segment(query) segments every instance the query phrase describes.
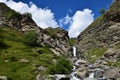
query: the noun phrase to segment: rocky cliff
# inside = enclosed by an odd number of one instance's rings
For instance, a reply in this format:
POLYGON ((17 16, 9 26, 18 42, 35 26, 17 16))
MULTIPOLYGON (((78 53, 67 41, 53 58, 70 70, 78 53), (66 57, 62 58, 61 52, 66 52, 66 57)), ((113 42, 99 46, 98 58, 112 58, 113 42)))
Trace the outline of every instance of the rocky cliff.
POLYGON ((68 32, 59 27, 57 28, 52 28, 42 29, 38 26, 36 24, 32 19, 30 14, 28 13, 26 13, 22 15, 20 13, 16 12, 8 7, 3 3, 0 3, 0 25, 3 25, 8 26, 19 31, 23 33, 25 33, 29 31, 34 30, 37 32, 38 36, 38 38, 39 38, 37 42, 49 48, 57 55, 68 55, 70 54, 71 56, 70 48, 71 50, 71 47, 69 43, 69 41, 68 32))
MULTIPOLYGON (((80 34, 77 39, 77 45, 76 43, 77 49, 77 56, 78 60, 73 64, 77 67, 78 70, 76 70, 78 76, 85 78, 88 72, 89 73, 91 73, 92 75, 93 73, 92 78, 97 78, 96 80, 105 78, 105 80, 119 80, 120 76, 120 41, 120 0, 115 0, 107 11, 99 17, 90 25, 89 25, 87 29, 86 29, 81 33, 80 34), (81 63, 84 62, 86 61, 89 63, 81 63), (86 72, 86 73, 83 72, 87 71, 86 72), (82 69, 83 71, 80 70, 82 69), (84 61, 81 61, 82 60, 84 61)), ((91 78, 90 74, 88 80, 93 80, 95 79, 91 79, 91 78)))
POLYGON ((115 0, 113 4, 110 7, 108 11, 106 11, 106 13, 97 18, 90 26, 79 35, 78 40, 77 39, 78 44, 77 46, 79 55, 83 55, 84 58, 86 58, 91 61, 95 61, 101 58, 104 58, 108 60, 108 62, 110 62, 114 64, 119 64, 117 63, 120 58, 120 0, 115 0))
MULTIPOLYGON (((39 78, 39 74, 41 77, 42 75, 59 74, 69 74, 71 69, 72 69, 72 65, 70 61, 65 57, 72 54, 70 50, 72 46, 71 46, 69 42, 70 40, 68 36, 68 32, 59 27, 57 28, 52 28, 42 29, 38 26, 35 23, 32 19, 30 14, 28 13, 26 13, 22 15, 6 6, 5 4, 1 3, 0 4, 0 80, 42 80, 39 78)), ((45 80, 45 79, 41 79, 43 80, 45 80)))
POLYGON ((72 46, 70 46, 69 41, 68 32, 59 27, 57 28, 48 28, 44 30, 41 30, 39 33, 39 41, 37 42, 39 42, 43 45, 50 48, 56 55, 65 55, 63 56, 67 55, 70 55, 71 53, 70 49, 71 49, 72 46))

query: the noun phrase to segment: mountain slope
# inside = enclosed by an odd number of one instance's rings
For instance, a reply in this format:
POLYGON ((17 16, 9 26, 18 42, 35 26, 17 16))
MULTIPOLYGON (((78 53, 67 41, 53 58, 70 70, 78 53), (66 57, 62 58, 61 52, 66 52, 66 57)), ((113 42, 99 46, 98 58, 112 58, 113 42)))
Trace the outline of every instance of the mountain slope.
POLYGON ((68 59, 67 60, 65 56, 62 55, 68 55, 64 52, 67 52, 68 54, 68 50, 71 46, 67 42, 69 39, 68 35, 67 37, 67 32, 60 28, 52 29, 47 28, 49 29, 44 30, 38 27, 32 19, 30 15, 31 14, 25 13, 27 14, 22 15, 12 10, 4 4, 2 3, 0 3, 0 76, 5 76, 9 79, 7 80, 35 80, 35 78, 38 74, 42 75, 55 74, 69 74, 72 67, 72 65, 68 59), (58 45, 61 44, 62 46, 62 47, 58 45), (37 40, 32 38, 37 38, 37 40), (67 48, 68 48, 66 51, 64 50, 67 48), (37 44, 32 44, 32 43, 36 43, 37 44), (55 53, 58 52, 58 54, 55 53), (51 33, 52 30, 52 35, 51 33), (67 47, 64 46, 66 45, 67 47), (62 67, 57 67, 60 66, 62 67), (35 36, 34 34, 35 32, 35 36))
POLYGON ((78 43, 77 48, 78 46, 78 51, 79 55, 84 55, 84 57, 93 62, 94 62, 100 59, 100 58, 104 58, 108 60, 108 62, 114 63, 111 65, 118 67, 120 67, 118 62, 120 58, 120 0, 116 0, 111 6, 109 10, 104 14, 99 17, 89 26, 88 27, 88 28, 79 35, 78 39, 78 43), (95 58, 92 58, 93 57, 95 58))

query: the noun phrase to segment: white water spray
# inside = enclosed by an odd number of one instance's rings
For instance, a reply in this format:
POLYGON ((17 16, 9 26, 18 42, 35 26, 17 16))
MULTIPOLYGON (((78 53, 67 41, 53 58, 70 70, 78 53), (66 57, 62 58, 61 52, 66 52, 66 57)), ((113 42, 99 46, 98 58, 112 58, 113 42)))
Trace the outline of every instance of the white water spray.
POLYGON ((72 72, 74 73, 71 73, 71 77, 70 80, 82 80, 76 77, 76 72, 72 72))
POLYGON ((73 46, 73 56, 76 57, 76 47, 73 46))
POLYGON ((92 73, 90 73, 89 78, 94 78, 94 72, 92 73))

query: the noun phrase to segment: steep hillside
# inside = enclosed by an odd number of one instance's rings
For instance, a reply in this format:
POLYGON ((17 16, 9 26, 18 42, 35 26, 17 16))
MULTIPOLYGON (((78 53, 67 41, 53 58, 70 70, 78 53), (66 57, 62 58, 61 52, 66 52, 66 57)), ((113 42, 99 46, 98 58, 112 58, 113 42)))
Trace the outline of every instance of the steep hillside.
POLYGON ((7 27, 3 26, 5 27, 0 27, 0 76, 7 76, 8 80, 34 80, 37 74, 45 75, 49 74, 62 73, 69 73, 69 72, 72 67, 72 66, 69 61, 65 59, 65 57, 58 56, 53 53, 49 48, 40 45, 34 46, 30 46, 24 43, 24 40, 26 39, 23 38, 25 35, 15 30, 10 29, 12 28, 7 27), (64 63, 60 63, 61 60, 64 63), (63 66, 61 67, 56 67, 58 66, 63 66), (67 66, 65 65, 62 64, 67 64, 67 66))
POLYGON ((70 46, 71 43, 69 43, 70 40, 68 36, 68 32, 59 27, 57 28, 50 28, 43 30, 45 29, 42 29, 36 25, 36 24, 32 19, 30 14, 28 13, 26 13, 22 15, 16 12, 5 5, 6 4, 0 3, 0 14, 1 12, 0 17, 0 25, 7 26, 8 26, 19 31, 23 33, 26 33, 28 31, 35 30, 38 34, 38 38, 39 38, 38 42, 42 44, 44 46, 48 47, 55 53, 57 54, 55 55, 63 55, 68 56, 66 55, 71 55, 71 51, 70 50, 72 46, 72 45, 70 46))
POLYGON ((83 57, 86 58, 90 61, 92 62, 96 62, 98 60, 102 58, 104 58, 105 61, 107 58, 107 62, 113 63, 110 65, 112 66, 119 67, 120 69, 120 60, 119 62, 120 56, 120 0, 115 0, 115 1, 111 6, 109 10, 104 14, 99 17, 89 26, 88 27, 88 28, 79 35, 78 40, 78 44, 77 46, 79 55, 85 56, 83 57))
POLYGON ((67 32, 60 28, 49 28, 44 30, 38 27, 32 19, 30 14, 26 13, 22 15, 16 12, 5 5, 6 4, 0 3, 0 78, 1 80, 1 76, 5 76, 9 79, 7 80, 35 80, 35 79, 38 74, 42 75, 55 74, 69 74, 71 69, 72 69, 72 65, 68 59, 66 59, 66 55, 67 56, 69 51, 68 51, 71 47, 68 42, 69 40, 69 38, 67 32))

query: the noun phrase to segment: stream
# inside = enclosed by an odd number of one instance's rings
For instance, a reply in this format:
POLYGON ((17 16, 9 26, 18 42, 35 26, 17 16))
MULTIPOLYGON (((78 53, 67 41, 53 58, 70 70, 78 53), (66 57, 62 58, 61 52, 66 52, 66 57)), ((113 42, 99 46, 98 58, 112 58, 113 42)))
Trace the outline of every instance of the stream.
MULTIPOLYGON (((77 49, 74 45, 72 48, 72 57, 68 59, 72 62, 73 66, 73 69, 72 69, 70 74, 66 75, 67 74, 60 74, 48 75, 48 77, 50 77, 54 80, 116 80, 116 77, 114 77, 115 74, 115 76, 117 75, 119 78, 120 72, 120 70, 116 69, 113 69, 113 67, 107 66, 104 64, 106 63, 105 59, 100 59, 93 64, 92 64, 86 60, 85 59, 81 59, 77 57, 78 53, 77 55, 77 49)), ((50 80, 48 79, 41 79, 41 76, 38 75, 36 80, 50 80)), ((117 80, 119 80, 118 78, 117 80)))
POLYGON ((97 68, 93 68, 93 65, 84 60, 80 59, 77 58, 77 51, 75 50, 77 50, 75 46, 71 47, 73 48, 73 58, 72 56, 73 62, 73 67, 72 71, 70 75, 70 80, 107 80, 103 77, 101 69, 97 68))

